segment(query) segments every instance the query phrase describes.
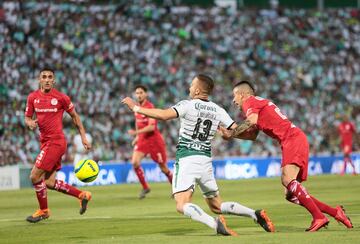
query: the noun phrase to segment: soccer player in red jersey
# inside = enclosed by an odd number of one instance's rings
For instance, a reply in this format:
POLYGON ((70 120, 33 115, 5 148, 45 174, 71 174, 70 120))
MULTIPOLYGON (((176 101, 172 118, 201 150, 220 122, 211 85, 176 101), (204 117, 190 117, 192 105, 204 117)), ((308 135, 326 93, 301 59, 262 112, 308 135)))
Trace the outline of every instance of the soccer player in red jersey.
POLYGON ((345 175, 347 163, 349 163, 353 168, 353 175, 356 175, 356 170, 351 158, 353 136, 356 132, 356 130, 354 124, 349 121, 348 117, 344 114, 343 120, 338 127, 338 131, 341 137, 341 143, 340 145, 342 149, 344 156, 344 164, 343 169, 341 173, 341 175, 345 175))
POLYGON ((255 91, 253 85, 247 81, 241 81, 234 86, 233 91, 234 98, 233 102, 244 112, 246 117, 245 121, 232 130, 231 134, 223 128, 220 129, 226 137, 255 140, 260 130, 280 143, 282 151, 281 180, 283 185, 286 189, 286 199, 305 208, 311 213, 313 220, 310 227, 306 231, 314 232, 327 225, 329 221, 323 212, 333 217, 339 222, 343 223, 348 228, 352 228, 353 226, 350 220, 346 215, 342 205, 335 208, 329 206, 310 195, 301 183, 307 179, 309 151, 309 145, 306 136, 303 131, 290 122, 288 118, 284 115, 276 105, 267 99, 255 96, 255 91))
MULTIPOLYGON (((148 117, 139 113, 135 113, 136 125, 136 130, 129 130, 128 133, 135 137, 132 143, 134 147, 134 151, 132 157, 132 162, 134 170, 143 188, 139 195, 139 199, 143 199, 150 192, 150 188, 148 184, 145 179, 144 172, 141 166, 141 160, 148 154, 150 154, 151 158, 158 164, 161 170, 167 177, 169 182, 172 183, 172 173, 167 166, 167 159, 166 148, 164 140, 162 136, 157 127, 157 120, 148 117)), ((153 104, 148 100, 147 89, 144 85, 136 85, 134 91, 135 89, 135 95, 139 106, 146 108, 154 108, 153 104)))
POLYGON ((39 128, 40 134, 41 150, 31 171, 30 178, 34 186, 39 205, 39 209, 32 215, 27 217, 27 222, 35 223, 47 218, 51 215, 48 208, 47 195, 47 188, 61 192, 75 197, 80 200, 80 214, 85 213, 88 202, 91 198, 91 193, 86 191, 82 191, 60 180, 56 180, 56 173, 61 167, 61 157, 65 154, 67 146, 66 140, 62 128, 62 121, 64 110, 70 115, 81 136, 83 145, 86 150, 91 149, 91 145, 88 141, 85 135, 85 130, 79 116, 76 112, 74 106, 69 97, 54 88, 55 80, 55 74, 52 69, 46 68, 41 70, 39 78, 40 89, 33 92, 28 96, 27 101, 25 115, 25 124, 32 130, 39 128))

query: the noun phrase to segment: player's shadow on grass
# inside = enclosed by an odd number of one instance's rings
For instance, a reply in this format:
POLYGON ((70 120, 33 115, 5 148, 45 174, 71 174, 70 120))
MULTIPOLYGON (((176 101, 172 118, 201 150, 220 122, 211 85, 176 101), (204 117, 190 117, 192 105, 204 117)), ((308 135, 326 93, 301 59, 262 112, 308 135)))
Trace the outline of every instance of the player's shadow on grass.
POLYGON ((211 231, 207 234, 208 233, 202 233, 197 229, 183 228, 181 229, 171 229, 160 231, 160 233, 161 233, 168 236, 209 236, 214 235, 211 231))
MULTIPOLYGON (((285 226, 281 226, 276 228, 276 232, 281 233, 299 233, 301 232, 308 233, 304 230, 308 227, 305 226, 303 227, 285 226)), ((326 228, 322 228, 317 232, 342 232, 348 230, 345 228, 337 228, 333 225, 326 228)))
POLYGON ((306 233, 305 232, 306 227, 300 228, 302 227, 288 226, 276 226, 275 234, 276 232, 279 233, 297 233, 302 232, 306 233))

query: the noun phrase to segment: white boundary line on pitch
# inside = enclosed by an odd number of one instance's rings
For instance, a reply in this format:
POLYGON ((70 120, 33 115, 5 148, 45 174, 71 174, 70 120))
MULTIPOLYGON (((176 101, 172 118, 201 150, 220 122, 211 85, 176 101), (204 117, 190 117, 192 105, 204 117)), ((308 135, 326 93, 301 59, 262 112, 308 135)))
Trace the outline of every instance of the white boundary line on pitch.
MULTIPOLYGON (((86 220, 93 219, 110 219, 113 217, 108 216, 105 216, 101 217, 77 217, 61 218, 57 218, 55 217, 50 219, 63 220, 78 220, 82 219, 86 220)), ((23 218, 14 218, 12 219, 0 219, 0 222, 15 221, 22 221, 27 219, 23 218)))
MULTIPOLYGON (((162 218, 171 219, 182 219, 185 217, 180 215, 178 216, 167 216, 161 215, 151 216, 147 215, 145 216, 136 216, 116 217, 107 216, 91 217, 75 217, 61 218, 55 217, 51 218, 51 219, 63 221, 63 220, 67 221, 68 220, 88 220, 95 219, 93 220, 100 219, 164 219, 162 218)), ((0 219, 0 222, 21 221, 25 221, 25 218, 11 218, 7 219, 0 219)), ((248 218, 246 217, 230 215, 226 215, 226 218, 248 218)), ((308 214, 296 214, 291 216, 299 217, 308 216, 308 214)), ((279 215, 275 217, 278 218, 288 218, 288 216, 283 215, 279 215)), ((356 213, 354 214, 348 214, 348 216, 360 216, 360 213, 356 213)))

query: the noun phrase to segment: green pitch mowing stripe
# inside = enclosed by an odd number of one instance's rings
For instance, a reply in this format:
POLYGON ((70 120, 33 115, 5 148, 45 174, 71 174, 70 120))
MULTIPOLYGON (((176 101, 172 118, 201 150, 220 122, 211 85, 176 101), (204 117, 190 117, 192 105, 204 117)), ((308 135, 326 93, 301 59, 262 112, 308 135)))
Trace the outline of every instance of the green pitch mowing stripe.
MULTIPOLYGON (((245 217, 231 216, 226 216, 228 225, 239 233, 239 237, 230 237, 216 236, 212 230, 205 226, 175 212, 175 203, 171 197, 171 186, 167 183, 151 183, 152 192, 143 200, 137 200, 138 193, 141 188, 138 184, 89 187, 80 188, 91 191, 93 195, 86 213, 82 216, 78 215, 79 205, 77 199, 55 191, 48 191, 50 213, 50 219, 34 224, 30 224, 25 221, 26 217, 34 212, 38 206, 33 189, 25 189, 18 191, 0 191, 0 243, 139 243, 143 244, 152 243, 251 243, 261 244, 266 243, 314 243, 318 244, 325 243, 359 243, 360 237, 360 176, 312 176, 305 184, 309 193, 333 206, 343 204, 354 225, 355 229, 347 229, 331 218, 328 229, 322 229, 316 233, 308 233, 304 231, 310 224, 311 218, 307 211, 301 207, 287 202, 284 198, 280 178, 242 180, 236 181, 218 181, 222 200, 227 201, 236 201, 246 206, 256 209, 265 208, 276 227, 277 233, 267 233, 250 219, 245 217)), ((197 187, 192 201, 214 216, 208 209, 197 187)))

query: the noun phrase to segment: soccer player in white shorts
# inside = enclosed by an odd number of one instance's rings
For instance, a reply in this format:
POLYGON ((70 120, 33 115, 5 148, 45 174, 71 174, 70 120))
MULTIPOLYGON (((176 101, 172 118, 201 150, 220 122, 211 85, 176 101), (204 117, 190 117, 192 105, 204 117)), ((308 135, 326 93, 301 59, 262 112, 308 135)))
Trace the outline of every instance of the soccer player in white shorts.
POLYGON ((211 77, 203 74, 198 74, 194 78, 189 89, 191 99, 181 101, 174 106, 167 109, 145 108, 137 106, 135 102, 129 97, 123 99, 122 103, 126 104, 132 111, 157 119, 166 120, 180 118, 180 124, 179 138, 176 155, 176 159, 173 176, 172 189, 176 205, 177 211, 189 217, 194 220, 205 224, 211 228, 217 233, 223 235, 236 235, 238 234, 226 226, 225 218, 221 215, 215 219, 206 213, 196 204, 191 203, 192 195, 195 189, 195 185, 198 184, 211 211, 217 214, 230 214, 250 217, 259 223, 267 232, 274 232, 274 227, 264 210, 254 210, 246 207, 236 202, 222 202, 213 172, 211 153, 211 142, 220 126, 233 130, 237 126, 224 109, 207 99, 214 87, 214 82, 211 77))

